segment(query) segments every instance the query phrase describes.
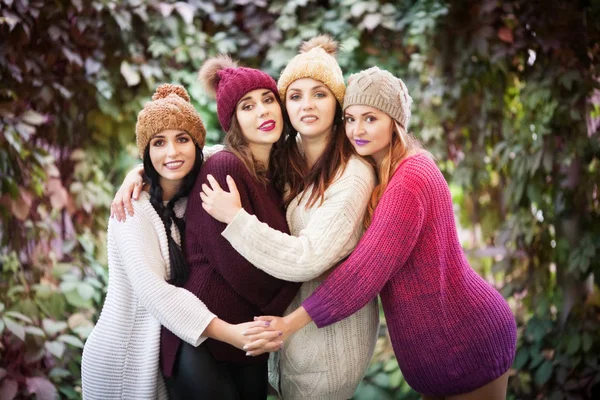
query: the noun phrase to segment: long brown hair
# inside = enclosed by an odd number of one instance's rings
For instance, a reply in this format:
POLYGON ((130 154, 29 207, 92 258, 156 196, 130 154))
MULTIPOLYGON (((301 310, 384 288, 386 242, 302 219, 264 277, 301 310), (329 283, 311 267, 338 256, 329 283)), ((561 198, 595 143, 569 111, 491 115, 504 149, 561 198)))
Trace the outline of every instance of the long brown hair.
POLYGON ((310 170, 305 159, 300 152, 297 141, 297 132, 293 131, 285 138, 284 151, 287 161, 285 172, 289 189, 284 200, 286 207, 297 196, 303 192, 302 197, 306 194, 305 190, 311 188, 306 207, 311 207, 318 203, 322 204, 326 191, 340 172, 344 170, 350 158, 355 152, 351 144, 346 138, 344 125, 342 119, 342 108, 336 101, 336 109, 334 119, 334 126, 323 154, 318 159, 310 170))
POLYGON ((392 139, 387 152, 378 168, 376 167, 378 179, 378 184, 374 189, 368 204, 367 209, 363 223, 365 229, 369 227, 376 207, 381 197, 385 191, 399 164, 407 157, 417 153, 424 153, 433 158, 432 156, 414 136, 406 131, 402 125, 393 119, 392 139))
POLYGON ((224 144, 227 150, 234 154, 244 165, 250 174, 258 181, 265 185, 272 181, 278 192, 283 193, 285 182, 286 159, 285 155, 282 156, 285 140, 292 130, 287 114, 284 112, 283 105, 277 94, 273 94, 282 110, 283 122, 283 130, 280 138, 273 145, 269 159, 269 165, 267 166, 255 159, 243 134, 239 122, 235 113, 233 114, 230 128, 226 133, 224 140, 224 144))

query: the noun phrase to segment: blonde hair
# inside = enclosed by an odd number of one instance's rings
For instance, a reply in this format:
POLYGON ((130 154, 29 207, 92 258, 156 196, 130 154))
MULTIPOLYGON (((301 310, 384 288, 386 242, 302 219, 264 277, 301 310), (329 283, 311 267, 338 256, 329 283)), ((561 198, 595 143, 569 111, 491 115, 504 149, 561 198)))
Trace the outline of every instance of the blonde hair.
POLYGON ((407 132, 405 128, 397 120, 393 120, 392 138, 388 148, 388 152, 384 157, 379 167, 375 166, 378 178, 378 184, 374 189, 368 204, 363 223, 364 228, 367 229, 371 223, 375 209, 378 203, 400 163, 409 156, 419 153, 424 153, 433 159, 433 157, 413 135, 407 132))

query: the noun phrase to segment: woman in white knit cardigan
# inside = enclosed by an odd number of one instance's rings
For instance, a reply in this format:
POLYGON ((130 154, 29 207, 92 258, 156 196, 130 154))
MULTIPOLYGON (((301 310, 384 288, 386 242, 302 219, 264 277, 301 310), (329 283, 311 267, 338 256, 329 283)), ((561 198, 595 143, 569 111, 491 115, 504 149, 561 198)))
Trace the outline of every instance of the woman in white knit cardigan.
MULTIPOLYGON (((242 209, 233 180, 228 180, 230 192, 224 192, 214 180, 209 181, 212 189, 206 185, 202 194, 204 208, 215 218, 229 225, 222 234, 238 252, 260 269, 280 279, 305 283, 285 314, 294 311, 320 284, 324 275, 353 250, 362 234, 365 211, 375 183, 373 168, 354 154, 344 132, 341 111, 345 88, 342 72, 334 56, 337 49, 337 43, 327 36, 321 36, 304 43, 299 54, 288 63, 278 82, 278 88, 293 126, 298 131, 300 138, 290 137, 287 144, 292 168, 288 172, 287 219, 292 236, 276 231, 242 209)), ((308 325, 290 338, 280 352, 274 354, 271 365, 271 384, 277 387, 285 400, 342 400, 350 398, 363 377, 372 356, 378 332, 379 320, 376 298, 353 315, 324 329, 319 329, 313 324, 308 325)))
MULTIPOLYGON (((188 270, 180 247, 187 196, 193 185, 203 160, 202 149, 205 139, 205 129, 184 88, 177 85, 164 84, 158 88, 152 99, 139 114, 136 129, 137 145, 151 184, 149 193, 143 192, 134 204, 135 214, 123 223, 110 219, 108 234, 108 252, 109 274, 108 291, 99 320, 84 346, 82 365, 82 384, 83 398, 103 400, 114 399, 168 399, 159 364, 160 333, 162 324, 190 344, 197 346, 209 336, 240 348, 247 342, 240 332, 259 323, 232 325, 219 319, 193 294, 178 286, 186 280, 188 270)), ((276 336, 278 332, 270 332, 268 338, 276 336)))
MULTIPOLYGON (((258 268, 277 278, 304 283, 286 313, 293 311, 319 286, 325 275, 354 249, 363 232, 363 219, 375 182, 374 169, 355 154, 346 139, 341 116, 341 107, 345 91, 343 75, 335 57, 337 43, 327 36, 319 36, 301 45, 301 52, 288 63, 278 82, 278 88, 293 126, 300 137, 287 137, 286 150, 290 158, 290 171, 285 171, 288 185, 286 218, 292 235, 287 235, 269 228, 243 210, 235 193, 224 192, 211 180, 214 191, 207 187, 203 206, 216 219, 229 224, 222 234, 238 252, 258 268)), ((348 318, 324 329, 309 324, 293 336, 279 353, 272 353, 269 366, 270 382, 286 400, 343 400, 351 398, 366 371, 373 353, 379 326, 378 306, 375 298, 361 310, 348 318)), ((130 197, 136 198, 143 170, 138 169, 129 173, 111 206, 112 215, 123 219, 125 207, 130 211, 130 197)))

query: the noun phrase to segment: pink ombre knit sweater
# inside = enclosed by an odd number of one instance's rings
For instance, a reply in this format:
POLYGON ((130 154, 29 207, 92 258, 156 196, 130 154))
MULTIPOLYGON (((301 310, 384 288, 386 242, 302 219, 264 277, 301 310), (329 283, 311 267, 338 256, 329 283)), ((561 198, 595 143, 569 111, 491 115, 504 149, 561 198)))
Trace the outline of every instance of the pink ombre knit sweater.
POLYGON ((423 394, 440 396, 470 392, 497 378, 510 368, 515 354, 516 338, 516 326, 514 317, 504 298, 469 266, 458 239, 449 188, 437 166, 427 155, 417 154, 404 160, 395 173, 377 207, 371 225, 348 260, 336 269, 311 297, 302 304, 319 328, 326 326, 351 315, 380 293, 394 350, 405 379, 417 391, 423 394))

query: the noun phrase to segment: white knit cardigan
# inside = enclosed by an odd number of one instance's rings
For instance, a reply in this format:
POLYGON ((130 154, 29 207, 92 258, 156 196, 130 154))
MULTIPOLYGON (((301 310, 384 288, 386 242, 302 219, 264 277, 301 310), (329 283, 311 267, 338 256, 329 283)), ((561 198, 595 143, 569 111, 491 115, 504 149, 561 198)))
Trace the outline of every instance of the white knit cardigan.
MULTIPOLYGON (((363 232, 362 224, 367 204, 375 184, 375 178, 373 168, 360 158, 352 156, 342 174, 327 189, 323 203, 307 208, 308 194, 303 199, 301 194, 292 200, 287 209, 286 215, 291 235, 276 231, 241 209, 222 234, 237 251, 258 268, 275 277, 289 281, 304 282, 298 294, 286 312, 288 314, 297 308, 322 282, 316 279, 350 253, 355 247, 363 232)), ((290 337, 281 352, 273 353, 270 362, 270 380, 272 385, 279 388, 284 400, 345 400, 351 398, 356 388, 362 379, 372 357, 379 327, 379 316, 376 298, 358 312, 344 320, 325 328, 319 329, 311 323, 290 337)))
MULTIPOLYGON (((149 201, 149 195, 143 191, 139 200, 133 202, 134 216, 128 216, 125 223, 110 219, 108 231, 108 253, 109 275, 108 291, 99 320, 85 344, 82 362, 82 387, 84 400, 135 399, 168 399, 159 365, 159 357, 161 324, 192 345, 197 346, 205 340, 201 335, 214 316, 197 297, 186 290, 167 283, 166 279, 170 276, 168 244, 164 225, 149 201)), ((184 215, 187 199, 183 199, 175 205, 175 211, 178 216, 184 215)), ((174 227, 173 236, 179 244, 179 233, 174 227)))

